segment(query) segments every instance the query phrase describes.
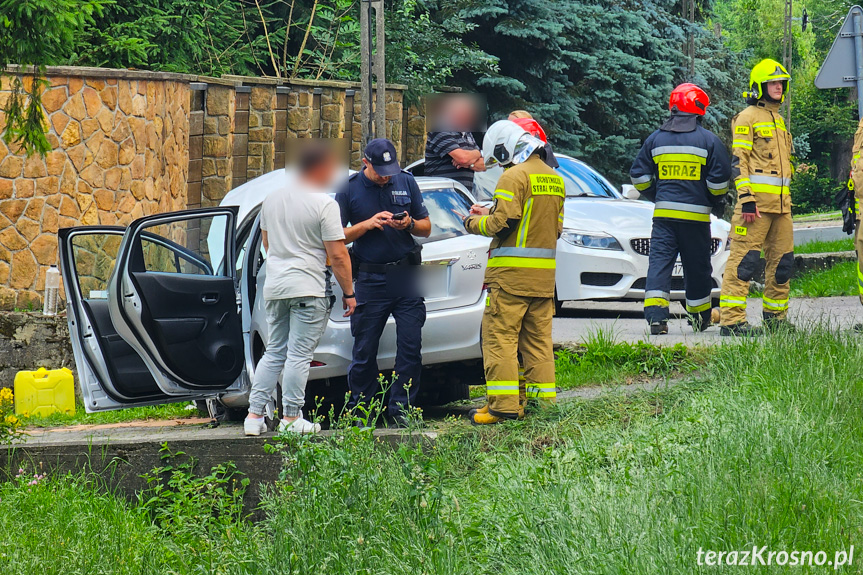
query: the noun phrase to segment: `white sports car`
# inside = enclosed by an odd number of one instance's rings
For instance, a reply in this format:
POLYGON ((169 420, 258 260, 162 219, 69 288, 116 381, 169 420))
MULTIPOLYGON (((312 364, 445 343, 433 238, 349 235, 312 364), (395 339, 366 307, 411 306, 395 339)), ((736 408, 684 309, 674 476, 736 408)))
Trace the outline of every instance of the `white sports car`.
MULTIPOLYGON (((608 180, 584 162, 562 154, 555 154, 559 164, 558 171, 565 180, 566 194, 564 213, 564 231, 557 245, 556 302, 558 310, 564 301, 606 299, 643 300, 648 267, 653 208, 652 202, 625 198, 608 180)), ((713 298, 718 299, 723 274, 730 248, 728 238, 730 224, 711 215, 713 298)), ((491 203, 500 168, 488 172, 475 174, 474 195, 480 202, 491 203)), ((671 295, 673 300, 685 300, 682 264, 674 266, 671 295)), ((423 174, 423 161, 411 165, 408 169, 419 175, 423 174)))
MULTIPOLYGON (((288 183, 284 170, 278 170, 241 185, 226 196, 220 206, 149 216, 136 220, 126 228, 111 226, 82 226, 59 231, 61 269, 66 291, 69 329, 84 402, 88 412, 178 401, 205 400, 237 417, 248 404, 250 382, 267 341, 267 325, 260 295, 266 271, 266 253, 262 250, 259 214, 264 197, 288 183)), ((417 178, 432 221, 432 236, 423 239, 423 276, 426 287, 427 320, 423 330, 423 358, 430 377, 424 375, 423 388, 434 393, 441 402, 467 396, 469 383, 480 366, 480 324, 485 305, 483 282, 489 239, 465 233, 460 214, 467 214, 474 198, 455 181, 437 178, 417 178)), ((346 375, 351 356, 353 339, 340 305, 335 306, 311 367, 310 380, 326 380, 346 375)), ((391 369, 395 355, 395 325, 391 318, 381 339, 378 360, 381 369, 391 369)))

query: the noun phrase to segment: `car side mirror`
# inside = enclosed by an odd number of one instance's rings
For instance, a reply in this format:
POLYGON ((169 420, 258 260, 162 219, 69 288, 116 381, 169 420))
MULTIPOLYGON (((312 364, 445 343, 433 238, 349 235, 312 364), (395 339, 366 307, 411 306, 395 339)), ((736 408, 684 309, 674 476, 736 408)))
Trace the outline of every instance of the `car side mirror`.
POLYGON ((629 184, 624 184, 622 187, 622 195, 627 199, 634 200, 638 200, 641 196, 640 192, 633 185, 629 184))

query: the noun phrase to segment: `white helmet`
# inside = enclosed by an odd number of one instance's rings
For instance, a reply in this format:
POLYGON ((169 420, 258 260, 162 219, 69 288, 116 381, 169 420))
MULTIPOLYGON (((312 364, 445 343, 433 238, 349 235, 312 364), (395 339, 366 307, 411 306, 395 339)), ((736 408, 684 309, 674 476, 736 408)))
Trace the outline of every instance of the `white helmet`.
POLYGON ((489 168, 499 165, 504 166, 522 163, 536 150, 543 147, 544 143, 540 139, 533 136, 517 124, 509 120, 501 120, 491 125, 484 137, 482 154, 485 159, 485 166, 489 168))

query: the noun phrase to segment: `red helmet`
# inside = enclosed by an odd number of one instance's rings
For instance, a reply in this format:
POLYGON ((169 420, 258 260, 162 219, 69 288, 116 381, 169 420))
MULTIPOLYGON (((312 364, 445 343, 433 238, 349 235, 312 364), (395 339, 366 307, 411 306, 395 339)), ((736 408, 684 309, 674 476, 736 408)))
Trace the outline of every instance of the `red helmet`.
POLYGON ((543 129, 537 121, 531 118, 516 118, 518 119, 511 120, 533 136, 537 137, 547 144, 547 138, 543 129))
POLYGON ((672 110, 676 107, 679 112, 689 113, 703 116, 710 103, 709 97, 701 88, 694 84, 690 83, 685 83, 676 87, 671 93, 669 103, 669 109, 672 110))

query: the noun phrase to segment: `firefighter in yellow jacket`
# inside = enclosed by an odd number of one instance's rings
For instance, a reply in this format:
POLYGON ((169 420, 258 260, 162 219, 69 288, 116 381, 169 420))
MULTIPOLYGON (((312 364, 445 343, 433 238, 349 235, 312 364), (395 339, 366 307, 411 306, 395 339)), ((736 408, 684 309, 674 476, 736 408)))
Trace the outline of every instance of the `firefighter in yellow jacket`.
MULTIPOLYGON (((856 219, 856 229, 855 244, 858 260, 857 282, 861 303, 863 303, 863 235, 861 235, 860 210, 863 197, 863 161, 860 161, 863 154, 863 120, 860 120, 854 139, 849 186, 854 196, 842 207, 844 223, 843 230, 850 234, 854 232, 856 219)), ((854 326, 857 331, 863 331, 863 323, 854 326)))
POLYGON ((488 168, 500 163, 505 169, 497 184, 491 210, 474 205, 464 227, 471 233, 492 237, 485 279, 489 292, 482 324, 483 354, 488 400, 488 407, 471 411, 470 417, 473 424, 490 424, 523 417, 526 400, 531 397, 552 402, 556 397, 555 370, 551 331, 554 308, 555 248, 563 226, 564 180, 544 162, 544 143, 508 119, 494 123, 485 135, 483 153, 488 168), (523 364, 523 382, 519 376, 519 353, 523 364))
POLYGON ((790 76, 782 65, 768 58, 756 65, 750 74, 750 92, 746 94, 749 106, 734 118, 732 124, 732 174, 738 194, 738 200, 732 220, 731 251, 724 274, 720 300, 721 322, 721 336, 754 334, 756 329, 747 324, 746 311, 749 283, 757 271, 762 251, 766 261, 763 307, 764 326, 770 328, 788 326, 786 319, 789 302, 789 283, 794 263, 790 187, 792 172, 792 138, 778 109, 786 95, 790 76))

